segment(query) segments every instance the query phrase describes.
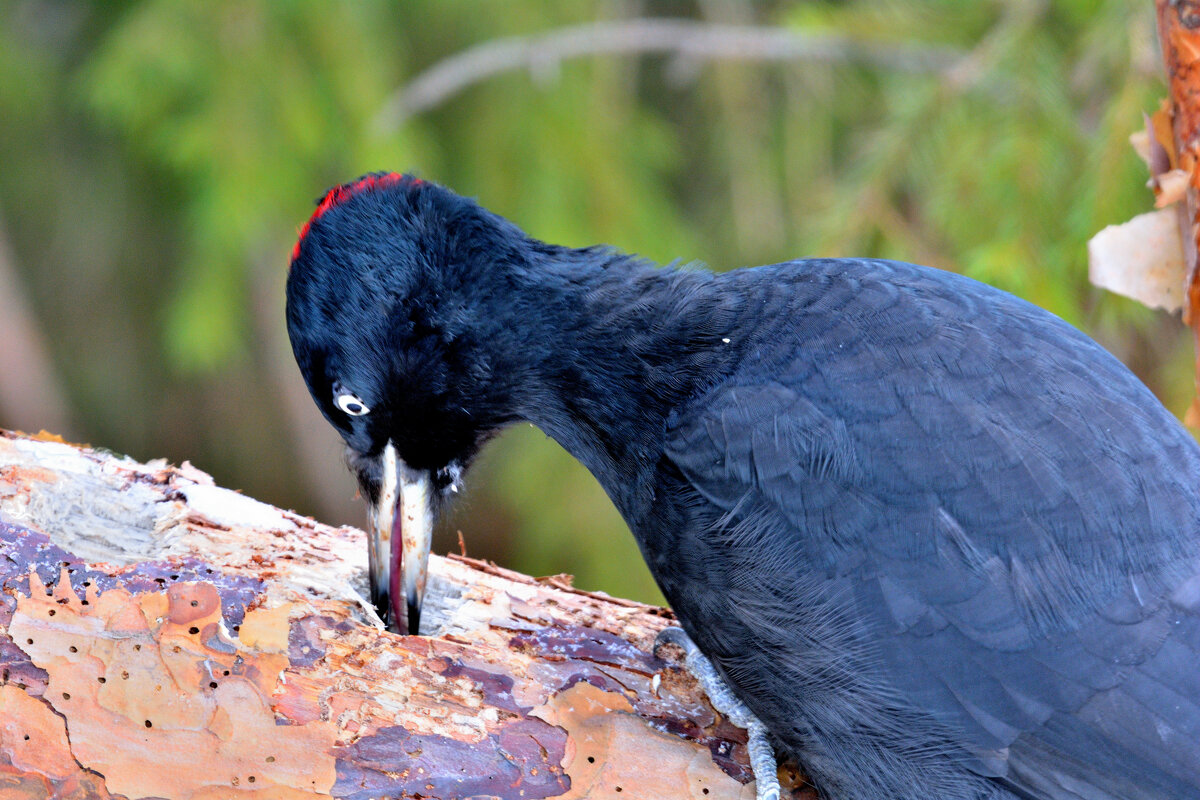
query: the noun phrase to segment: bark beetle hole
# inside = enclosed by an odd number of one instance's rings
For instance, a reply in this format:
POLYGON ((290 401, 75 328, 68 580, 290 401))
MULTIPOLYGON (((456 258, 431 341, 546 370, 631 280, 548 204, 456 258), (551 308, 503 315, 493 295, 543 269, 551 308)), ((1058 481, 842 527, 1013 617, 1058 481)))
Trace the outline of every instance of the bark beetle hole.
POLYGON ((2 671, 2 677, 0 677, 0 682, 7 683, 9 678, 10 671, 7 668, 2 671))
POLYGON ((91 580, 87 580, 82 583, 83 588, 84 587, 90 587, 91 585, 91 580))
POLYGON ((199 628, 195 626, 191 626, 189 629, 188 633, 194 635, 199 633, 199 628))
POLYGON ((218 687, 218 683, 212 680, 209 684, 209 688, 211 689, 215 689, 218 687))
POLYGON ((154 579, 155 582, 161 584, 165 584, 166 580, 162 577, 158 577, 154 579))
POLYGON ((709 794, 709 790, 708 788, 704 788, 703 787, 702 792, 704 795, 708 795, 709 794))
POLYGON ((210 568, 206 568, 205 572, 210 575, 214 574, 214 570, 210 568))
POLYGON ((230 671, 228 670, 224 670, 223 672, 223 676, 228 676, 230 675, 230 671))
POLYGON ((267 763, 272 763, 275 761, 275 757, 273 756, 269 756, 265 759, 267 763))
POLYGON ((253 784, 256 780, 255 776, 252 775, 248 777, 248 782, 253 784))
POLYGON ((48 612, 48 616, 55 616, 56 614, 56 610, 52 609, 51 608, 48 612))
POLYGON ((69 646, 69 652, 73 653, 77 653, 78 651, 77 647, 72 645, 73 646, 69 646))
POLYGON ((172 574, 169 576, 170 580, 174 581, 179 579, 180 576, 177 574, 172 574))
POLYGON ((615 789, 615 791, 619 793, 623 791, 622 787, 620 786, 616 786, 615 789))
POLYGON ((70 700, 70 694, 66 692, 62 692, 62 698, 65 700, 70 700))
POLYGON ((106 678, 103 676, 97 677, 97 681, 102 684, 106 683, 106 678))
POLYGON ((587 759, 588 763, 595 763, 595 758, 589 755, 587 759))
POLYGON ((142 646, 140 645, 142 644, 135 644, 134 647, 135 651, 140 651, 142 646))
POLYGON ((28 638, 27 641, 27 645, 31 645, 34 643, 32 638, 28 638))
POLYGON ((129 673, 127 670, 123 670, 122 673, 122 679, 126 681, 129 677, 129 673))
POLYGON ((144 721, 144 724, 146 728, 152 728, 152 722, 148 719, 144 721))
POLYGON ((193 599, 190 603, 191 607, 197 607, 198 605, 198 601, 193 599))
POLYGON ((240 624, 237 624, 233 626, 233 630, 236 632, 240 632, 240 624))
POLYGON ((30 736, 27 734, 26 733, 23 737, 24 742, 25 741, 29 741, 30 740, 30 736))
POLYGON ((85 606, 90 605, 90 603, 87 599, 83 599, 80 604, 85 606))

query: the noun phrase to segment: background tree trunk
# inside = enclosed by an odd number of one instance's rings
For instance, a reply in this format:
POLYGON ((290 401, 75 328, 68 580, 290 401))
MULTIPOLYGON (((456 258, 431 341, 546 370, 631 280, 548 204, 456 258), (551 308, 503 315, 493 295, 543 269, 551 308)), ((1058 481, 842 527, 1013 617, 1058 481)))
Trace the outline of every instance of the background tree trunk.
MULTIPOLYGON (((1184 259, 1187 267, 1186 298, 1183 304, 1183 320, 1192 328, 1196 346, 1196 392, 1184 420, 1192 427, 1200 426, 1200 279, 1197 272, 1197 254, 1200 241, 1200 122, 1200 3, 1156 0, 1158 28, 1169 88, 1169 111, 1173 136, 1172 148, 1168 147, 1170 167, 1181 171, 1187 185, 1182 202, 1177 203, 1184 259)), ((1157 170, 1151 169, 1158 181, 1157 170)), ((1156 185, 1156 192, 1162 193, 1160 187, 1156 185)))
POLYGON ((0 431, 0 797, 338 798, 750 798, 743 732, 717 716, 688 676, 649 653, 656 632, 670 622, 665 610, 570 589, 568 577, 537 580, 463 557, 432 558, 426 616, 432 638, 384 633, 364 597, 365 542, 357 529, 331 528, 213 485, 211 478, 187 464, 141 463, 85 448, 0 431))

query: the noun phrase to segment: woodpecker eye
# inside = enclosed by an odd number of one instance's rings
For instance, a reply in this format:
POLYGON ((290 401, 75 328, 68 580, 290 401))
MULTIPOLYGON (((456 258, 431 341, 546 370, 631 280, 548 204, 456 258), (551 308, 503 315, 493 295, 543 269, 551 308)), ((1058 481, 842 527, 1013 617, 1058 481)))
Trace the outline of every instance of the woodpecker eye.
POLYGON ((353 416, 361 416, 369 413, 369 407, 359 398, 353 394, 349 393, 341 393, 336 396, 335 403, 339 409, 348 415, 353 416))

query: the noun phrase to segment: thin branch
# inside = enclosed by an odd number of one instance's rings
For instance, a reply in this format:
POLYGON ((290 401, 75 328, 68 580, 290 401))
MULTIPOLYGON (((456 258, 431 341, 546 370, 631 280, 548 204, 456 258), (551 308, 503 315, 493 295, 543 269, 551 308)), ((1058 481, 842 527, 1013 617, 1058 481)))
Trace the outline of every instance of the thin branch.
POLYGON ((600 54, 668 53, 686 61, 702 62, 715 60, 853 62, 895 71, 940 72, 953 68, 967 54, 951 47, 861 41, 838 35, 806 33, 777 27, 728 25, 669 19, 638 19, 618 22, 599 22, 558 29, 544 34, 503 38, 477 45, 434 64, 396 92, 385 104, 375 121, 380 131, 392 131, 413 115, 440 105, 470 86, 503 72, 524 68, 538 74, 551 72, 567 59, 600 54))

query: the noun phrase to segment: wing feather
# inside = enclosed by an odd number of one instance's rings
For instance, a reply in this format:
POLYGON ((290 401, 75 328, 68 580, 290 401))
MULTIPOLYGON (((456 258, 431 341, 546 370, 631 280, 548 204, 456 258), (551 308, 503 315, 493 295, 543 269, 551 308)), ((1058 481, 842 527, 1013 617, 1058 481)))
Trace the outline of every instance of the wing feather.
POLYGON ((921 752, 958 762, 967 772, 996 782, 948 784, 940 797, 988 797, 992 785, 1026 798, 1104 800, 1200 797, 1200 562, 1196 544, 1200 507, 1189 484, 1200 474, 1196 446, 1136 379, 1099 347, 1063 323, 1013 298, 890 265, 882 282, 847 266, 823 277, 828 298, 772 329, 775 361, 764 355, 676 415, 668 435, 663 467, 702 533, 689 575, 730 587, 725 597, 701 596, 665 581, 669 597, 685 619, 728 619, 717 631, 691 631, 747 702, 830 785, 849 787, 845 761, 877 759, 877 771, 921 780, 921 752), (883 753, 887 739, 859 747, 840 728, 861 732, 873 725, 887 730, 914 768, 907 772, 883 753))

